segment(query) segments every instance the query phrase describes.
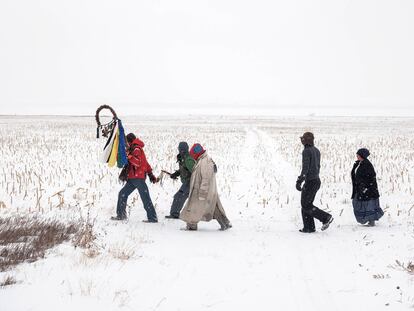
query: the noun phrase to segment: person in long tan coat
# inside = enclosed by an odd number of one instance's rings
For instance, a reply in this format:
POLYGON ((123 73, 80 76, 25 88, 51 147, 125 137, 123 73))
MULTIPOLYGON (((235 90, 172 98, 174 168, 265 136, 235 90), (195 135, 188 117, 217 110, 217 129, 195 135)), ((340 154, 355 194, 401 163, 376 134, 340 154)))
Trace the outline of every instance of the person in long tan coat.
POLYGON ((218 194, 216 182, 216 174, 217 168, 214 162, 204 149, 200 144, 194 144, 190 151, 190 155, 197 161, 192 173, 190 183, 190 191, 188 200, 180 215, 180 219, 187 223, 186 230, 197 230, 197 224, 201 221, 211 221, 213 218, 217 220, 221 228, 220 230, 226 230, 232 227, 230 222, 226 215, 218 194))

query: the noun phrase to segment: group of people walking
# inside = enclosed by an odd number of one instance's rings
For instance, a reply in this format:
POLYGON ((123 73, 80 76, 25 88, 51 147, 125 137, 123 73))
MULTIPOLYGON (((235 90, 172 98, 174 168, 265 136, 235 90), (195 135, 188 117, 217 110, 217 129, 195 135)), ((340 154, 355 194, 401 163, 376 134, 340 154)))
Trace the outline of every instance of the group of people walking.
MULTIPOLYGON (((186 230, 197 230, 199 221, 210 221, 215 218, 220 226, 220 230, 226 230, 232 227, 231 223, 227 217, 219 197, 217 189, 216 178, 217 166, 201 145, 196 143, 189 150, 189 145, 185 142, 180 142, 178 146, 177 162, 179 167, 174 173, 170 174, 171 179, 176 179, 180 178, 182 185, 174 197, 170 212, 171 213, 165 217, 171 219, 180 219, 186 222, 186 230)), ((150 197, 148 188, 145 181, 147 175, 151 183, 156 183, 159 181, 152 172, 152 169, 146 158, 144 151, 144 143, 132 133, 126 136, 127 143, 128 167, 127 166, 128 177, 126 183, 119 193, 117 207, 117 216, 110 218, 114 220, 124 220, 127 218, 126 209, 126 204, 129 196, 136 188, 138 191, 147 214, 147 219, 143 222, 154 223, 158 222, 157 215, 150 197)))
MULTIPOLYGON (((303 223, 303 228, 298 231, 305 233, 311 233, 316 232, 314 218, 318 220, 322 223, 321 231, 326 230, 333 221, 332 215, 320 209, 313 204, 317 191, 320 189, 321 181, 319 177, 320 167, 320 151, 314 146, 314 135, 310 132, 306 132, 300 138, 304 148, 302 154, 302 170, 296 182, 296 189, 301 192, 301 211, 303 223)), ((384 214, 379 203, 379 194, 375 171, 372 163, 368 160, 369 152, 366 148, 361 148, 356 153, 357 159, 354 164, 351 173, 353 191, 352 192, 352 203, 356 219, 359 223, 370 226, 375 226, 375 221, 379 220, 384 214)))
MULTIPOLYGON (((178 146, 177 162, 179 168, 169 176, 173 179, 181 178, 181 186, 174 196, 168 219, 180 219, 186 222, 186 230, 197 230, 197 226, 200 221, 209 221, 215 218, 220 226, 220 230, 226 230, 232 227, 219 198, 216 181, 217 166, 201 145, 197 143, 190 148, 186 142, 180 142, 178 146)), ((304 148, 302 154, 302 170, 296 182, 296 189, 301 192, 301 211, 303 226, 299 231, 303 233, 312 233, 316 231, 315 218, 322 223, 321 231, 328 229, 333 220, 333 216, 314 205, 315 197, 321 186, 320 174, 320 151, 314 146, 314 134, 306 131, 300 138, 304 148)), ((154 175, 144 153, 144 143, 132 133, 126 135, 128 162, 126 183, 119 193, 117 207, 117 216, 110 218, 114 220, 123 220, 127 219, 126 208, 128 197, 136 188, 139 193, 148 218, 143 222, 154 223, 158 222, 157 215, 150 197, 149 191, 145 181, 147 176, 152 184, 160 181, 154 175)), ((353 190, 352 195, 352 201, 355 217, 358 222, 372 227, 384 214, 379 203, 379 194, 374 167, 368 159, 369 151, 362 147, 356 154, 357 158, 351 172, 353 190)))

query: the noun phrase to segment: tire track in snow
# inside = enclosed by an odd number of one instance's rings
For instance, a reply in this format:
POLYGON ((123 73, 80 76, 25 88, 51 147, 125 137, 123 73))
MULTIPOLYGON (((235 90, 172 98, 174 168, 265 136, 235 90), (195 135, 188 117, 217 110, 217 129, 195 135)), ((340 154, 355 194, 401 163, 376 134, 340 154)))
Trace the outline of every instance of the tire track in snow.
POLYGON ((257 134, 250 128, 246 128, 246 137, 243 146, 243 150, 239 158, 240 163, 239 168, 238 179, 236 184, 241 194, 242 192, 244 196, 249 202, 254 188, 254 182, 256 179, 255 169, 253 169, 253 163, 257 163, 257 153, 259 142, 257 134))
POLYGON ((289 163, 278 153, 277 153, 275 148, 276 144, 272 138, 269 134, 262 130, 256 130, 257 134, 262 145, 265 146, 265 150, 274 150, 274 152, 271 152, 272 157, 269 157, 270 161, 270 166, 277 169, 278 174, 276 176, 280 177, 281 181, 281 185, 283 186, 285 192, 290 192, 295 183, 297 175, 296 170, 298 170, 289 163))
MULTIPOLYGON (((245 128, 246 136, 243 151, 239 158, 240 163, 239 178, 237 186, 244 195, 245 201, 249 202, 249 212, 253 214, 253 218, 249 218, 240 224, 247 231, 251 232, 251 236, 246 246, 251 250, 250 256, 245 260, 257 263, 271 268, 266 275, 262 275, 256 268, 252 268, 255 274, 252 278, 252 282, 260 282, 257 278, 261 278, 262 283, 272 285, 279 300, 273 303, 282 307, 290 306, 286 309, 300 310, 304 300, 316 307, 315 299, 307 283, 302 280, 305 273, 302 269, 303 265, 297 249, 291 247, 289 241, 272 235, 277 225, 279 231, 291 231, 287 222, 276 223, 265 216, 255 217, 260 211, 260 207, 254 203, 259 198, 255 197, 254 189, 263 178, 259 174, 265 171, 269 178, 269 182, 277 184, 276 191, 278 196, 281 193, 289 193, 289 183, 294 179, 293 168, 275 152, 275 145, 271 137, 266 133, 255 128, 245 128), (270 230, 263 232, 258 230, 265 223, 270 230), (272 277, 273 273, 277 277, 272 277)), ((249 295, 254 289, 247 287, 244 294, 249 295)), ((283 209, 277 209, 277 214, 283 213, 283 209)))

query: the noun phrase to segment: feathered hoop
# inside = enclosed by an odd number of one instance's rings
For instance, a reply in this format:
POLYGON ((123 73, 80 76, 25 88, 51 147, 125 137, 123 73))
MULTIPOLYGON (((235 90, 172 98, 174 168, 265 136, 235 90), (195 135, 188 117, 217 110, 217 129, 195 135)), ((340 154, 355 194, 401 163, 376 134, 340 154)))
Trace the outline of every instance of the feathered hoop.
POLYGON ((122 121, 118 118, 116 113, 113 108, 108 105, 103 105, 98 108, 96 112, 95 117, 97 124, 97 138, 99 138, 99 131, 101 130, 103 137, 108 138, 103 149, 101 160, 103 163, 107 163, 109 167, 113 167, 116 163, 119 168, 124 167, 128 163, 126 151, 126 141, 124 127, 123 129, 122 121), (105 124, 101 124, 99 114, 104 109, 109 109, 113 116, 113 120, 105 124))
POLYGON ((118 119, 117 115, 113 108, 108 105, 101 105, 97 110, 95 116, 96 121, 97 125, 97 138, 99 138, 99 130, 101 130, 102 134, 104 137, 108 137, 108 136, 114 128, 118 119), (113 116, 113 120, 105 124, 101 124, 99 115, 102 110, 105 110, 103 109, 109 109, 113 116))

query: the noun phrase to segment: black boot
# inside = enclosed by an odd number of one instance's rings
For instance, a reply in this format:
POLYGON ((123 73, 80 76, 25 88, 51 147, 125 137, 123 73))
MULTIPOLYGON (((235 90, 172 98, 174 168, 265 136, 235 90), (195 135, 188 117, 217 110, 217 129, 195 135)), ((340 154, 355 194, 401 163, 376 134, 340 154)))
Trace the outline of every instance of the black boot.
POLYGON ((303 229, 299 229, 299 232, 304 233, 314 233, 316 230, 303 229))
POLYGON ((220 224, 221 228, 219 229, 222 231, 228 230, 228 229, 232 228, 232 224, 229 222, 225 224, 220 224))
POLYGON ((330 214, 330 216, 326 222, 324 223, 323 224, 321 228, 322 231, 324 231, 329 228, 329 225, 333 222, 333 218, 330 214))
POLYGON ((109 219, 111 220, 118 221, 126 220, 127 219, 126 215, 125 217, 117 216, 113 216, 109 219))
POLYGON ((198 227, 198 225, 196 224, 191 224, 187 223, 185 230, 190 231, 197 231, 198 227))
POLYGON ((179 216, 170 215, 166 215, 165 218, 168 219, 179 219, 179 216))
POLYGON ((158 220, 144 220, 141 222, 146 223, 158 223, 158 220))

